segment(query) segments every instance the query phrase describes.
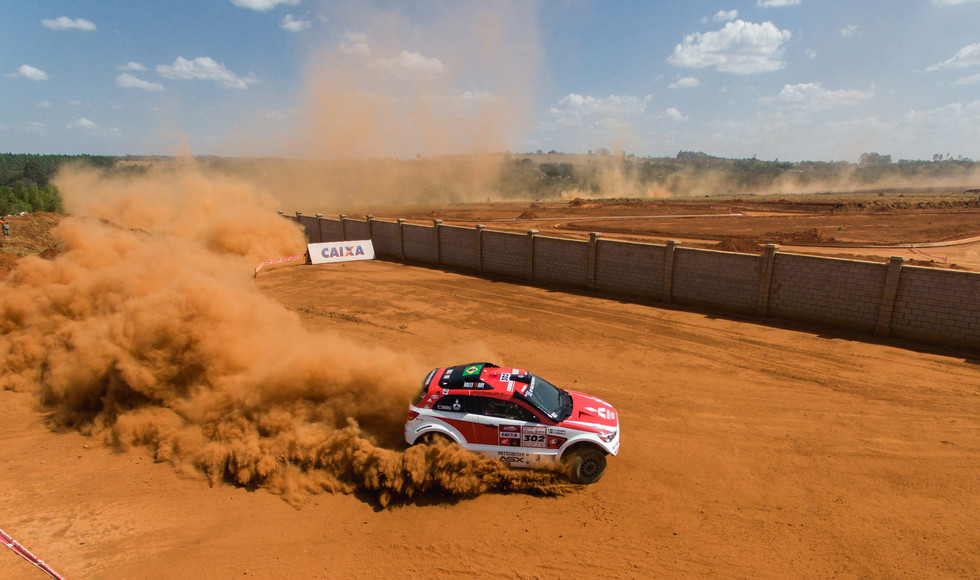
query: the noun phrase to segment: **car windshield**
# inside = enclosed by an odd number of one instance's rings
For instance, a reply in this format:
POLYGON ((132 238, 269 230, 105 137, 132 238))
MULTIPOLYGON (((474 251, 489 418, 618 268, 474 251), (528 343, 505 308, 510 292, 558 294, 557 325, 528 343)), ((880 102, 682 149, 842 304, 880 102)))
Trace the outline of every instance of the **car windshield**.
POLYGON ((571 397, 568 393, 536 375, 531 375, 531 381, 528 388, 523 394, 524 398, 539 410, 551 419, 557 422, 561 422, 571 414, 571 397))

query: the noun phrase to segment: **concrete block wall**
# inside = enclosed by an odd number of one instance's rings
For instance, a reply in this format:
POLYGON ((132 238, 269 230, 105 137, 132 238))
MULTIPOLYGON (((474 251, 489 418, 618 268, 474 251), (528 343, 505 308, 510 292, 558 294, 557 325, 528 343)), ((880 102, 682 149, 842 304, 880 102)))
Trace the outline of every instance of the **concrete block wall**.
POLYGON ((945 341, 964 346, 980 346, 980 327, 975 322, 980 319, 980 273, 938 270, 927 268, 906 266, 902 268, 895 305, 890 321, 890 335, 932 342, 945 341))
POLYGON ((587 288, 589 284, 588 274, 589 256, 589 243, 584 241, 551 238, 540 236, 533 236, 533 280, 543 283, 565 285, 576 288, 587 288))
POLYGON ((345 241, 346 239, 344 235, 342 222, 338 220, 319 218, 319 242, 330 242, 345 241))
POLYGON ((671 295, 671 301, 681 304, 697 306, 704 306, 743 313, 755 313, 758 302, 761 262, 758 256, 744 254, 685 248, 677 248, 674 253, 671 295))
POLYGON ((528 279, 530 273, 530 252, 529 235, 500 232, 485 230, 483 234, 482 245, 482 255, 483 271, 498 274, 528 279))
POLYGON ((297 214, 296 219, 303 228, 307 239, 312 243, 317 243, 320 241, 319 224, 319 219, 315 216, 308 216, 297 214))
POLYGON ((596 267, 594 285, 597 290, 619 294, 652 297, 663 300, 665 296, 664 287, 664 274, 665 246, 609 240, 599 240, 596 249, 596 267))
POLYGON ((444 264, 476 270, 480 270, 480 257, 479 253, 480 246, 477 239, 480 234, 480 229, 438 225, 439 237, 440 261, 444 264))
POLYGON ((761 256, 678 247, 676 242, 658 245, 600 239, 600 234, 591 234, 587 241, 543 237, 533 230, 523 234, 444 225, 438 219, 430 226, 380 220, 365 220, 310 218, 297 214, 294 220, 302 225, 310 241, 339 241, 371 238, 378 255, 450 266, 575 289, 587 288, 611 293, 767 317, 807 321, 931 343, 980 349, 980 274, 906 266, 903 258, 894 258, 888 264, 781 253, 776 246, 768 246, 761 256))
POLYGON ((376 220, 372 220, 372 236, 373 244, 376 254, 394 257, 402 257, 401 234, 401 223, 395 222, 376 220))
POLYGON ((780 253, 776 255, 769 298, 769 314, 777 317, 825 323, 871 332, 875 329, 882 303, 882 295, 888 267, 886 264, 780 253))
POLYGON ((438 263, 438 248, 435 227, 427 226, 403 223, 401 224, 403 240, 404 258, 411 260, 436 264, 438 263))
POLYGON ((371 239, 371 221, 369 220, 364 221, 349 219, 343 219, 344 232, 345 240, 364 240, 371 239))

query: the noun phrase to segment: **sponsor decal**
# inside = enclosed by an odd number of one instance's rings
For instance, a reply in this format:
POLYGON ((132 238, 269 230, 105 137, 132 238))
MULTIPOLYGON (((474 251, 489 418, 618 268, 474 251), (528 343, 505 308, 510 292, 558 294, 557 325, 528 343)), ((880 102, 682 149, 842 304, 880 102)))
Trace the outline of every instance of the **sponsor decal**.
POLYGON ((449 391, 449 389, 448 388, 444 388, 442 391, 443 396, 444 395, 448 395, 449 391))
POLYGON ((524 426, 522 432, 522 443, 523 447, 540 448, 545 448, 547 441, 547 434, 545 426, 524 426))
POLYGON ((433 369, 429 374, 424 383, 427 387, 430 383, 437 369, 433 369))
POLYGON ((311 264, 319 264, 374 259, 375 255, 372 240, 359 240, 355 241, 335 242, 308 244, 311 264))
POLYGON ((547 430, 548 435, 563 436, 567 435, 565 429, 550 427, 547 430))
POLYGON ((506 452, 501 452, 498 458, 502 461, 510 463, 526 463, 523 454, 514 453, 506 452))
POLYGON ((502 382, 506 382, 510 381, 511 374, 509 373, 501 373, 500 376, 500 381, 502 382))
POLYGON ((472 382, 464 382, 463 385, 463 387, 467 389, 471 389, 474 387, 474 383, 472 382))
POLYGON ((558 437, 548 436, 548 442, 547 447, 550 449, 557 449, 561 447, 567 440, 566 438, 562 437, 558 437))
POLYGON ((462 407, 461 403, 459 399, 457 399, 453 402, 452 406, 452 410, 457 412, 461 411, 462 407))
POLYGON ((507 390, 508 392, 512 392, 514 388, 514 382, 512 381, 510 382, 508 382, 507 390))
POLYGON ((499 438, 497 443, 502 446, 509 446, 518 447, 521 443, 521 436, 520 427, 513 425, 500 425, 498 431, 499 438))
POLYGON ((594 414, 601 418, 611 421, 615 419, 616 414, 611 408, 601 407, 597 409, 592 407, 585 407, 585 410, 590 411, 594 414))

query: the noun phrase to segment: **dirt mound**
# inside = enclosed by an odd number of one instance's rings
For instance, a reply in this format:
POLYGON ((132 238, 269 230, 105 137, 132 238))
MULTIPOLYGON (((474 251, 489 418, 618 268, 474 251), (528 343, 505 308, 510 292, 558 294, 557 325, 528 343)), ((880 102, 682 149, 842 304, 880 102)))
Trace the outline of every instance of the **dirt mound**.
POLYGON ((0 248, 0 280, 4 280, 15 267, 18 259, 16 255, 5 253, 0 248))
POLYGON ((517 219, 526 220, 530 220, 537 219, 538 217, 535 213, 528 211, 524 211, 519 215, 517 219))
POLYGON ((9 216, 5 219, 9 222, 10 238, 0 238, 0 280, 4 280, 15 267, 19 258, 29 255, 40 255, 45 258, 49 259, 55 256, 60 250, 59 242, 51 233, 51 229, 64 218, 66 214, 41 212, 22 216, 9 216))
POLYGON ((781 243, 802 244, 818 244, 831 243, 837 240, 833 237, 827 235, 819 229, 813 228, 802 230, 796 230, 784 233, 772 232, 766 234, 767 238, 779 239, 781 243))
POLYGON ((763 252, 763 246, 757 242, 753 240, 731 237, 733 238, 727 238, 712 246, 710 249, 722 251, 757 254, 763 252))

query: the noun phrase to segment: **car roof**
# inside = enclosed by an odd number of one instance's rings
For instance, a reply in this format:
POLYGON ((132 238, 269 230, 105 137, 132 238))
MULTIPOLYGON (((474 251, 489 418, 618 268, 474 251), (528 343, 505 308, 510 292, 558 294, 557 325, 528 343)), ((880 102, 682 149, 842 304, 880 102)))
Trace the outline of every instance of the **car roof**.
POLYGON ((438 386, 444 389, 455 390, 479 390, 494 391, 498 394, 505 394, 510 395, 514 390, 514 382, 529 383, 532 375, 520 369, 503 369, 495 364, 487 362, 480 362, 446 367, 438 377, 438 386))

